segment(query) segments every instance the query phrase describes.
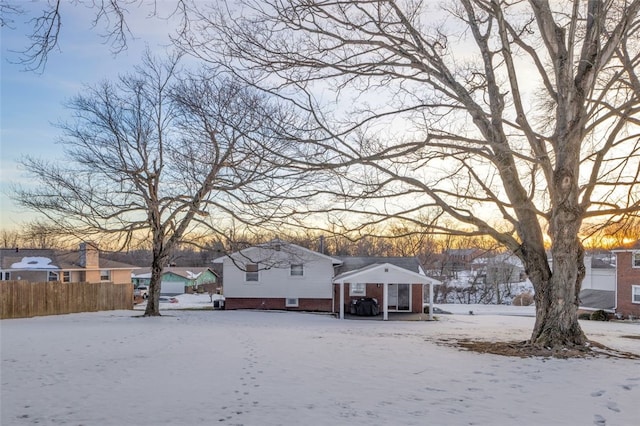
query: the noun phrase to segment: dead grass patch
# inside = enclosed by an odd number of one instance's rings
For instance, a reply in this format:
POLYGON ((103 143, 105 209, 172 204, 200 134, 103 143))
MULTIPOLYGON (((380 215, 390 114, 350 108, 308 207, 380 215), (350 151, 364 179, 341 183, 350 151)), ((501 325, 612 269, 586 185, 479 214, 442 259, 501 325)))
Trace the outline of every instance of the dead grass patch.
POLYGON ((533 357, 566 359, 573 358, 582 358, 599 357, 629 359, 640 359, 640 355, 638 354, 613 349, 594 341, 590 341, 588 345, 584 347, 568 348, 548 348, 535 346, 525 341, 492 342, 467 339, 445 339, 439 341, 440 344, 455 347, 474 352, 491 354, 512 357, 528 358, 533 357))

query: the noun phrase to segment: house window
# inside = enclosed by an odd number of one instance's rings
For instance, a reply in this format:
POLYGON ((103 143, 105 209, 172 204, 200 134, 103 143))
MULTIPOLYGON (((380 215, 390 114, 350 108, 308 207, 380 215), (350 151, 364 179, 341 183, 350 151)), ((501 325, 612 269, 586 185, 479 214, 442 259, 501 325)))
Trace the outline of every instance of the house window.
POLYGON ((291 265, 290 274, 292 276, 302 276, 304 275, 304 271, 303 264, 293 264, 291 265))
POLYGON ((636 252, 632 252, 632 267, 636 268, 640 268, 640 251, 634 251, 636 252))
POLYGON ((350 296, 364 296, 366 293, 366 284, 364 283, 351 283, 350 286, 350 296))
POLYGON ((299 306, 299 302, 298 298, 287 298, 286 301, 285 306, 288 307, 297 307, 299 306))
POLYGON ((51 271, 49 271, 48 274, 48 281, 58 281, 58 273, 51 271))
POLYGON ((245 267, 245 281, 248 282, 258 282, 259 274, 258 264, 246 264, 245 267))
POLYGON ((61 274, 63 274, 62 281, 67 283, 71 281, 70 277, 70 273, 69 271, 65 271, 61 274))
POLYGON ((640 285, 633 285, 632 288, 632 303, 640 304, 640 285))
POLYGON ((11 278, 11 273, 9 272, 0 272, 0 280, 10 280, 11 278))
POLYGON ((100 281, 110 281, 111 279, 111 271, 109 270, 101 270, 100 273, 100 281))

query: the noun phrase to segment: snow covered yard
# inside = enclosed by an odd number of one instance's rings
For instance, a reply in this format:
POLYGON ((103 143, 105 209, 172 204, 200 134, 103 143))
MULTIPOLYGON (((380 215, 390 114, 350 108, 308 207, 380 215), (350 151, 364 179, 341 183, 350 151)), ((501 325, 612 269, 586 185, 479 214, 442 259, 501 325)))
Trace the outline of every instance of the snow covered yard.
MULTIPOLYGON (((497 315, 491 313, 442 315, 434 322, 339 321, 328 315, 282 312, 173 310, 158 318, 138 318, 140 311, 116 311, 1 321, 1 425, 20 425, 260 425, 626 425, 637 424, 640 413, 640 361, 624 359, 525 359, 473 353, 436 343, 442 339, 464 337, 524 341, 533 327, 534 317, 497 315)), ((640 334, 640 323, 584 322, 583 327, 592 339, 618 349, 640 353, 640 340, 623 337, 640 334)), ((175 305, 189 306, 182 300, 175 305)))

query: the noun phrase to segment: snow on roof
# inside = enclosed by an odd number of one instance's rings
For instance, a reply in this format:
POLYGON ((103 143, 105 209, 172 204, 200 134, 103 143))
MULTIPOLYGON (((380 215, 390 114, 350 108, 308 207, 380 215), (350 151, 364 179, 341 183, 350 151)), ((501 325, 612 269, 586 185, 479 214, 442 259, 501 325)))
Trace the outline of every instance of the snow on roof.
POLYGON ((186 272, 187 278, 192 279, 196 279, 203 273, 201 272, 197 273, 187 270, 186 272))
POLYGON ((23 257, 21 261, 11 264, 11 269, 60 269, 56 266, 51 264, 52 260, 46 257, 23 257))

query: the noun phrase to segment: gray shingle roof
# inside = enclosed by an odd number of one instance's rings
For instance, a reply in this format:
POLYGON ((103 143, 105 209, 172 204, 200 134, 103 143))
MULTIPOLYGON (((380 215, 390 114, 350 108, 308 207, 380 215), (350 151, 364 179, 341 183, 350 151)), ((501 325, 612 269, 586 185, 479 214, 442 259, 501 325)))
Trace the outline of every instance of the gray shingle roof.
POLYGON ((360 269, 370 265, 377 264, 387 263, 418 273, 420 270, 420 265, 418 261, 415 257, 365 257, 340 256, 336 257, 344 263, 336 268, 336 275, 351 271, 360 269))
POLYGON ((580 307, 586 308, 612 310, 615 306, 615 292, 613 291, 601 290, 585 289, 580 291, 579 297, 580 301, 580 307))

